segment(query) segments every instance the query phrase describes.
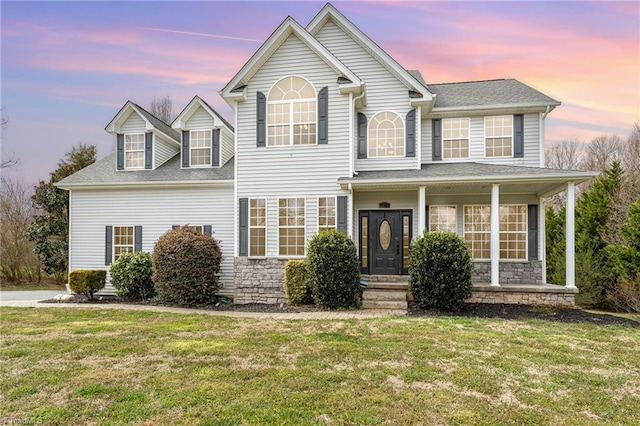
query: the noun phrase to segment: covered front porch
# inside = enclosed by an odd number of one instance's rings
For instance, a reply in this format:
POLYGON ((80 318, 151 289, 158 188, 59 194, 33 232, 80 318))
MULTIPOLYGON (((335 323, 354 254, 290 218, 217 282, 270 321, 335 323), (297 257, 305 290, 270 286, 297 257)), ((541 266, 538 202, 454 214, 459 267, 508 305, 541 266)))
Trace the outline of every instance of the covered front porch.
POLYGON ((475 293, 468 302, 487 303, 509 303, 571 306, 577 291, 574 270, 574 223, 575 185, 593 177, 593 173, 473 163, 423 165, 421 169, 378 172, 360 172, 356 177, 340 179, 341 186, 351 192, 351 233, 358 246, 362 273, 381 283, 387 276, 405 277, 409 268, 408 252, 411 239, 423 233, 446 230, 458 233, 471 248, 474 264, 473 284, 475 293), (567 207, 566 248, 566 278, 564 283, 548 284, 546 279, 545 244, 545 199, 562 191, 566 192, 567 207))

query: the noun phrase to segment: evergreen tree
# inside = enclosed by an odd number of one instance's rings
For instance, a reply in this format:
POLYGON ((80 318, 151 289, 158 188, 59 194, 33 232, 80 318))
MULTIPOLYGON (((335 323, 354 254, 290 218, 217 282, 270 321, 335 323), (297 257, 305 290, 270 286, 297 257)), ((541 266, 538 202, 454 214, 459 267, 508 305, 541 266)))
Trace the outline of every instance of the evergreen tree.
POLYGON ((80 144, 65 155, 62 161, 58 163, 57 169, 52 172, 48 181, 40 181, 32 197, 32 204, 36 211, 34 222, 29 231, 29 239, 35 243, 34 251, 38 256, 41 262, 43 270, 47 273, 54 276, 58 282, 62 282, 68 268, 68 231, 69 227, 68 208, 68 192, 58 188, 53 184, 95 162, 96 158, 96 145, 80 144))
POLYGON ((566 257, 566 239, 565 235, 566 213, 565 205, 556 213, 553 206, 548 206, 545 213, 546 246, 547 274, 547 281, 555 284, 564 285, 566 277, 565 269, 566 257))

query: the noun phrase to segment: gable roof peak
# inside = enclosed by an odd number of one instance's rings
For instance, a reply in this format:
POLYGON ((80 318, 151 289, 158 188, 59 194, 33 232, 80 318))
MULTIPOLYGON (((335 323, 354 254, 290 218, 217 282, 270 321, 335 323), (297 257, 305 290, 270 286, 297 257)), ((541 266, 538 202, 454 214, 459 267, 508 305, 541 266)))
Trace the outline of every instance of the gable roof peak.
POLYGON ((109 123, 105 128, 106 131, 113 134, 118 132, 122 123, 126 120, 130 114, 126 114, 130 111, 137 113, 142 118, 146 124, 146 130, 149 131, 157 130, 176 142, 179 143, 180 138, 179 134, 166 123, 155 116, 137 104, 130 100, 128 100, 109 123))
POLYGON ((219 119, 231 132, 234 132, 234 127, 221 115, 199 96, 195 95, 192 99, 171 123, 171 127, 175 129, 183 129, 185 123, 197 109, 198 107, 202 107, 208 113, 215 118, 219 119))

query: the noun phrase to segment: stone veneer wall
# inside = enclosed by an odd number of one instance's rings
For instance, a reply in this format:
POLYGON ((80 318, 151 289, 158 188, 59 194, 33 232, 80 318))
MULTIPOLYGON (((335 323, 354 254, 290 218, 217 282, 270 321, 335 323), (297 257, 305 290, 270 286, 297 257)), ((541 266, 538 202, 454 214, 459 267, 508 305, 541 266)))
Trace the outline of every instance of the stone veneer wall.
MULTIPOLYGON (((499 279, 501 284, 542 284, 542 261, 537 260, 522 262, 499 262, 499 279)), ((477 283, 491 283, 491 262, 485 261, 480 262, 474 262, 474 269, 472 275, 472 282, 477 283)))
POLYGON ((513 285, 506 287, 494 287, 484 284, 482 285, 474 285, 472 296, 464 301, 465 303, 508 304, 536 305, 541 306, 570 307, 575 306, 575 296, 579 291, 575 288, 570 288, 548 284, 544 285, 513 285))
POLYGON ((234 280, 235 288, 234 303, 239 304, 260 303, 269 304, 286 303, 286 299, 283 286, 284 280, 284 269, 287 259, 266 258, 256 259, 245 257, 236 257, 234 260, 234 280))

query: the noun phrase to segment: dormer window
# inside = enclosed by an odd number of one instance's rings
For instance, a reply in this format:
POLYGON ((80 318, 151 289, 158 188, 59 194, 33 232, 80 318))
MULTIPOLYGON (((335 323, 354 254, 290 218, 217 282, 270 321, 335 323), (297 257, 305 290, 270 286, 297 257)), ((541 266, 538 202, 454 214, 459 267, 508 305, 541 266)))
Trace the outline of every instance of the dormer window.
POLYGON ((300 77, 291 76, 284 78, 274 85, 268 94, 267 124, 267 146, 305 145, 316 144, 316 125, 317 121, 316 92, 312 85, 306 80, 300 77))
POLYGON ((125 134, 124 140, 125 162, 125 169, 141 169, 145 167, 145 133, 139 133, 137 134, 125 134))
POLYGON ((368 139, 369 143, 368 148, 368 158, 383 157, 405 157, 405 152, 404 125, 401 117, 393 112, 387 111, 376 114, 371 120, 369 126, 368 139))
POLYGON ((212 130, 192 130, 190 133, 190 166, 211 166, 212 144, 212 130))

